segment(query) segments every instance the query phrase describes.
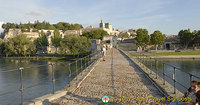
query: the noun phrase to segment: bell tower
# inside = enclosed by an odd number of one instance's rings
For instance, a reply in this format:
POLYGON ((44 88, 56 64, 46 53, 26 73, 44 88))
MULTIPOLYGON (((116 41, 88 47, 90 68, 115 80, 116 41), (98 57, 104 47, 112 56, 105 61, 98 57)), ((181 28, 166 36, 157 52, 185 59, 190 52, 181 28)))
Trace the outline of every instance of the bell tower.
POLYGON ((99 25, 100 28, 105 28, 105 25, 103 21, 103 18, 101 18, 101 23, 99 25))

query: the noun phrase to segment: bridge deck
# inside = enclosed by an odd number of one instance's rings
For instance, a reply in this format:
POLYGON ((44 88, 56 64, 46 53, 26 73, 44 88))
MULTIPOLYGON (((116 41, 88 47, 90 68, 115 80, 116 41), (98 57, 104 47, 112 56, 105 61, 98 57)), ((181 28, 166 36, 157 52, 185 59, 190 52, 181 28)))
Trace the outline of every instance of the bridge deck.
POLYGON ((64 105, 65 104, 79 104, 84 105, 96 104, 94 105, 103 104, 103 103, 100 98, 104 95, 108 95, 110 98, 110 100, 108 104, 142 104, 154 104, 155 100, 153 99, 164 97, 159 92, 145 76, 142 72, 139 71, 133 63, 124 56, 121 52, 116 49, 107 50, 106 61, 100 61, 90 74, 74 92, 58 99, 51 103, 64 105), (143 102, 142 103, 139 101, 143 100, 143 102))

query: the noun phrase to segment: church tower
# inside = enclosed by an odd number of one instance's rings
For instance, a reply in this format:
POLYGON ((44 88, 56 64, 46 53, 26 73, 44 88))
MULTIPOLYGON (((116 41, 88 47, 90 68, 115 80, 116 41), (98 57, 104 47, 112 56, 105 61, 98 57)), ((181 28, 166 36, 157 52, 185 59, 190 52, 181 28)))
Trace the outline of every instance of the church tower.
POLYGON ((103 18, 101 18, 101 23, 99 25, 100 28, 105 28, 105 25, 103 21, 103 18))

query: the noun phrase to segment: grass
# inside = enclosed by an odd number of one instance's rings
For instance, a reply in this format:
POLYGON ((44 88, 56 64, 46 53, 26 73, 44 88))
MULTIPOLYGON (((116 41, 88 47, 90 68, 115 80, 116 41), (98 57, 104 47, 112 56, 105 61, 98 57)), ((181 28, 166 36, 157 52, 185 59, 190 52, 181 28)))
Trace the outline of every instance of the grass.
MULTIPOLYGON (((200 52, 147 52, 149 53, 144 53, 145 55, 150 56, 164 56, 173 55, 171 56, 175 55, 173 56, 180 55, 200 55, 200 52)), ((131 53, 132 56, 138 56, 138 54, 136 53, 131 53)))

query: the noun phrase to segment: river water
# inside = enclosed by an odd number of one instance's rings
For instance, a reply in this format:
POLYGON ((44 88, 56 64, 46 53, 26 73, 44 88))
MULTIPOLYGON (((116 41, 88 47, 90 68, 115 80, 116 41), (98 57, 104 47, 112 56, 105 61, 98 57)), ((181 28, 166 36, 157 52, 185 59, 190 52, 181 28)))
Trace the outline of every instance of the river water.
MULTIPOLYGON (((15 69, 20 67, 24 67, 23 74, 23 79, 24 95, 24 101, 29 101, 37 97, 39 97, 52 92, 53 91, 52 84, 52 66, 47 64, 56 63, 56 66, 53 67, 55 72, 55 80, 56 78, 55 86, 55 90, 59 90, 61 89, 68 84, 69 80, 68 75, 69 74, 68 65, 69 62, 59 62, 43 61, 23 60, 16 60, 4 59, 0 59, 0 72, 2 71, 6 71, 15 69), (25 68, 29 66, 31 68, 25 68)), ((17 69, 16 71, 7 72, 3 73, 0 73, 0 105, 10 104, 13 105, 19 104, 21 102, 21 98, 20 96, 21 94, 19 90, 20 88, 20 73, 17 69)))
POLYGON ((190 87, 190 75, 188 73, 195 75, 195 76, 192 76, 191 80, 200 80, 200 63, 200 59, 157 59, 157 63, 155 63, 155 60, 151 60, 151 62, 149 59, 144 61, 148 61, 144 64, 151 68, 152 67, 152 71, 156 72, 155 64, 156 66, 157 64, 158 71, 158 75, 161 77, 163 77, 163 69, 165 74, 166 75, 168 76, 164 76, 166 81, 172 85, 172 86, 174 85, 174 81, 172 80, 174 77, 177 82, 175 84, 176 88, 183 93, 186 89, 190 87), (174 67, 176 67, 175 70, 175 77, 173 76, 174 72, 174 67), (165 63, 165 66, 163 66, 163 63, 165 63), (194 77, 197 76, 198 78, 194 77), (152 66, 151 65, 152 63, 152 66))

